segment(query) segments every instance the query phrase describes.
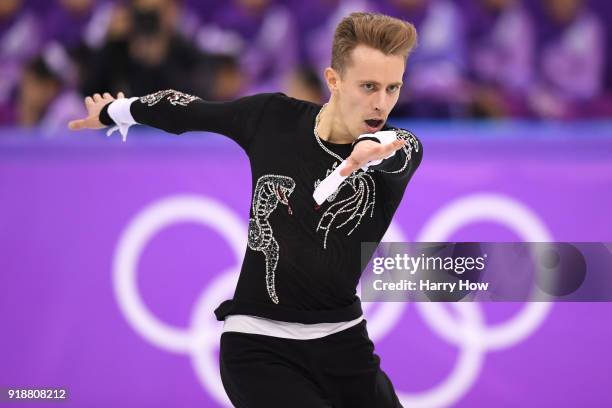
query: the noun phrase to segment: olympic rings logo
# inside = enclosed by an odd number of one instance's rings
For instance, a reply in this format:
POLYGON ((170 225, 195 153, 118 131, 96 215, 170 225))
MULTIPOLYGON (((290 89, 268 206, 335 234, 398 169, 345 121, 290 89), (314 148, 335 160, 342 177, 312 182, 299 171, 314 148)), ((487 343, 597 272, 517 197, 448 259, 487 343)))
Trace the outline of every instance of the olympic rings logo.
MULTIPOLYGON (((224 391, 218 372, 217 350, 223 325, 214 319, 212 311, 219 303, 232 296, 238 277, 247 237, 245 223, 223 204, 207 197, 191 195, 179 195, 160 200, 147 207, 134 217, 120 236, 113 259, 113 281, 115 294, 121 311, 134 330, 151 343, 164 350, 189 356, 198 379, 207 392, 222 406, 232 406, 224 391), (144 247, 153 236, 166 227, 180 222, 196 222, 215 230, 226 240, 233 252, 236 260, 235 266, 223 271, 205 288, 197 301, 190 319, 190 326, 185 329, 171 326, 157 319, 146 307, 137 289, 137 264, 144 247)), ((459 347, 460 353, 452 372, 440 383, 431 389, 417 393, 406 393, 396 388, 399 397, 405 406, 434 408, 450 406, 459 400, 469 389, 479 374, 486 352, 507 348, 525 339, 537 329, 550 311, 551 303, 538 302, 528 303, 509 321, 493 326, 486 326, 480 304, 468 302, 450 303, 457 313, 458 320, 451 316, 440 303, 415 303, 419 313, 434 332, 445 340, 459 347)), ((548 242, 553 239, 538 216, 524 205, 509 197, 491 193, 480 193, 466 196, 449 203, 435 213, 418 234, 416 242, 445 242, 457 229, 477 221, 497 222, 515 231, 526 241, 548 242)), ((386 302, 373 309, 370 303, 363 304, 368 324, 368 331, 373 341, 379 340, 390 333, 400 319, 406 303, 386 302)), ((402 231, 393 222, 384 237, 384 241, 406 241, 402 231)))

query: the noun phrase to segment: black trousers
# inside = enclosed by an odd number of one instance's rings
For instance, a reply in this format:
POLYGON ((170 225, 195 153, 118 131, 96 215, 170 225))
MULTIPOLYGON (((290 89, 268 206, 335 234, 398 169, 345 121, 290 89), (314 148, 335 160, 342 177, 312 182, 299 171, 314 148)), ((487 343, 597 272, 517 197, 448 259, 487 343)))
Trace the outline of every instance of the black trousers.
POLYGON ((380 359, 374 352, 374 346, 368 336, 365 319, 358 324, 350 328, 319 339, 305 340, 287 339, 261 335, 232 332, 224 332, 221 337, 220 356, 221 377, 225 390, 235 407, 242 408, 402 408, 390 380, 380 367, 380 359))

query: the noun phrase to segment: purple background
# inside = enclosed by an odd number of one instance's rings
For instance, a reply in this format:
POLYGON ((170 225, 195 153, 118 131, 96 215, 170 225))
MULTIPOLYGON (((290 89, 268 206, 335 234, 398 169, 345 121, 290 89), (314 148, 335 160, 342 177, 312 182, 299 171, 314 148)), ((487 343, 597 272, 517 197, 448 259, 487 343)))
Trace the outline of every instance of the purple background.
MULTIPOLYGON (((34 140, 7 130, 0 136, 0 319, 0 387, 68 387, 69 402, 61 406, 98 407, 213 407, 220 406, 199 381, 189 356, 159 348, 138 333, 121 312, 113 287, 113 259, 121 233, 133 217, 154 201, 174 195, 190 194, 215 199, 237 215, 246 227, 250 198, 249 162, 238 146, 221 137, 198 134, 176 137, 155 132, 132 132, 126 145, 119 138, 105 139, 102 133, 71 135, 50 141, 34 140)), ((394 221, 408 240, 416 240, 421 229, 434 213, 453 200, 475 193, 497 193, 522 203, 537 215, 556 241, 612 241, 612 148, 610 122, 564 125, 519 123, 479 125, 419 122, 407 124, 424 141, 424 161, 408 188, 394 221)), ((609 303, 555 304, 542 324, 529 336, 510 347, 486 351, 475 380, 449 405, 460 407, 611 406, 609 364, 612 359, 609 303)), ((228 243, 212 228, 185 222, 163 229, 148 242, 138 262, 138 288, 145 305, 160 321, 186 329, 199 297, 218 274, 238 264, 228 243)), ((432 389, 450 373, 458 358, 458 348, 434 333, 412 304, 406 306, 399 322, 376 345, 384 368, 400 392, 417 392, 432 389)), ((522 239, 506 226, 478 221, 454 233, 447 241, 510 241, 522 239)), ((510 320, 523 304, 482 304, 488 325, 510 320)))

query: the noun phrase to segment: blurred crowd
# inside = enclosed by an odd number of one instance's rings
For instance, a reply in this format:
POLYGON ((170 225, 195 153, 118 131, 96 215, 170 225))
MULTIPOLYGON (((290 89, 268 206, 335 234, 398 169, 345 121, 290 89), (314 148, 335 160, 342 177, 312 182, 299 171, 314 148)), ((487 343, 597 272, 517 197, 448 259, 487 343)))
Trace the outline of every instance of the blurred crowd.
POLYGON ((405 117, 458 118, 586 119, 612 117, 611 34, 606 22, 612 15, 612 2, 603 0, 326 0, 34 0, 0 0, 0 125, 31 127, 38 126, 48 135, 64 129, 67 121, 84 113, 83 96, 99 92, 123 93, 134 97, 170 87, 211 100, 223 101, 258 92, 282 92, 298 98, 321 103, 329 97, 321 73, 330 62, 332 33, 340 19, 352 11, 376 11, 402 18, 416 25, 420 43, 410 56, 400 100, 394 113, 405 117))

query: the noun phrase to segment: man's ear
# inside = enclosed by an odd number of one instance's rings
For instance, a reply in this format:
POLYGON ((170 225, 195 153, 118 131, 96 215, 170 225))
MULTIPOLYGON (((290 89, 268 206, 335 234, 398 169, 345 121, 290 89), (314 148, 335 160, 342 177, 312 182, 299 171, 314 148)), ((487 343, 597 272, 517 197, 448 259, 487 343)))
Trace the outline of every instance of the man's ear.
POLYGON ((324 74, 327 85, 329 90, 331 94, 334 94, 338 89, 339 75, 337 71, 330 67, 328 67, 324 70, 324 74))

